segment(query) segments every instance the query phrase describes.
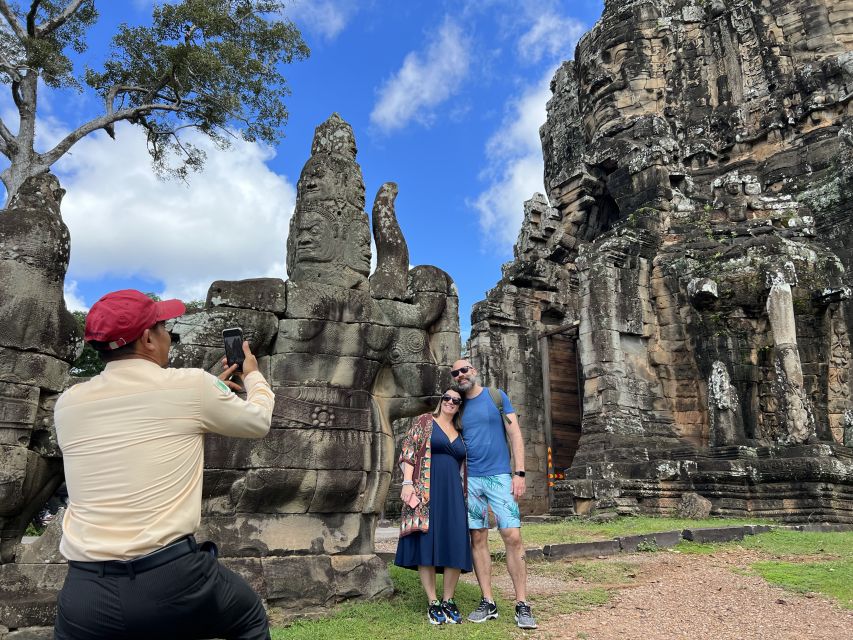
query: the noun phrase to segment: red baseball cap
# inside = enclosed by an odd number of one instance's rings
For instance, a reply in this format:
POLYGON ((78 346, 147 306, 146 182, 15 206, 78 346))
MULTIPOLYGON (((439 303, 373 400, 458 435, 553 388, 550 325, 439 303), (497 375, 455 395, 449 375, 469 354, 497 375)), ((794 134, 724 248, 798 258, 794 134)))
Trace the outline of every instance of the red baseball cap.
POLYGON ((96 341, 105 345, 97 345, 103 350, 115 350, 141 337, 144 331, 158 322, 178 317, 185 313, 185 305, 178 299, 155 301, 137 290, 127 289, 106 294, 92 306, 86 318, 85 329, 85 342, 96 341))

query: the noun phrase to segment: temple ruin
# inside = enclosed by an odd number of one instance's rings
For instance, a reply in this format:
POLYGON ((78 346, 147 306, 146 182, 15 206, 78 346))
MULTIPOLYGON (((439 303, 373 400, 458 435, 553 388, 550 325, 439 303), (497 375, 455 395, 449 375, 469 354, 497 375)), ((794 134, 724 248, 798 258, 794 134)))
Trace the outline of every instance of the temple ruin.
MULTIPOLYGON (((715 515, 753 515, 790 521, 853 522, 853 403, 850 373, 853 171, 853 10, 845 0, 606 0, 604 14, 554 76, 542 137, 546 192, 527 201, 513 261, 504 266, 502 279, 473 310, 469 353, 489 384, 507 390, 518 413, 527 444, 528 493, 522 505, 526 513, 673 513, 685 498, 703 496, 715 515)), ((423 412, 449 383, 448 367, 460 354, 457 293, 450 276, 431 266, 412 268, 394 209, 396 185, 385 183, 373 202, 372 233, 379 255, 371 275, 371 229, 352 128, 335 114, 319 126, 302 173, 286 248, 289 280, 272 278, 212 283, 204 309, 175 321, 173 364, 217 370, 223 326, 242 326, 277 397, 272 432, 264 440, 237 442, 211 436, 206 443, 202 537, 218 541, 226 564, 244 575, 269 604, 302 611, 389 593, 391 582, 373 547, 374 528, 389 491, 394 455, 394 421, 423 412)), ((59 210, 62 189, 47 173, 27 183, 0 221, 0 279, 4 284, 0 335, 0 625, 10 628, 50 627, 66 566, 57 551, 58 522, 31 546, 18 544, 28 522, 61 480, 61 458, 52 430, 52 404, 64 387, 81 342, 61 295, 70 241, 59 210)))
POLYGON ((502 279, 473 310, 470 353, 490 384, 505 387, 516 404, 526 433, 532 493, 526 500, 528 512, 587 513, 594 509, 628 513, 673 513, 685 494, 696 493, 711 500, 713 514, 853 522, 853 469, 850 361, 851 209, 853 202, 853 22, 848 4, 824 0, 765 1, 607 0, 602 18, 579 42, 574 61, 564 63, 552 80, 547 120, 541 129, 547 197, 537 193, 526 204, 514 260, 504 266, 502 279))

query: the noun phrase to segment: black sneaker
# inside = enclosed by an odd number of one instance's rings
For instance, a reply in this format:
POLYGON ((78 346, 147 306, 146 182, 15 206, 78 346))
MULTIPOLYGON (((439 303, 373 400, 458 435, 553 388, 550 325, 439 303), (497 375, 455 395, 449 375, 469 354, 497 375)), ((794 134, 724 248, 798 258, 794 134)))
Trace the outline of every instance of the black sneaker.
POLYGON ((430 624, 437 625, 444 624, 447 620, 440 601, 436 600, 431 602, 428 608, 428 620, 430 624))
POLYGON ((520 601, 516 603, 515 614, 515 620, 519 628, 524 629, 536 629, 537 625, 532 613, 529 603, 520 601))
POLYGON ((451 624, 458 624, 462 623, 462 617, 457 606, 452 598, 446 600, 441 603, 442 609, 446 617, 446 623, 451 624))
POLYGON ((484 598, 482 598, 477 609, 468 615, 468 620, 475 623, 481 623, 491 619, 498 619, 498 611, 495 603, 484 598))

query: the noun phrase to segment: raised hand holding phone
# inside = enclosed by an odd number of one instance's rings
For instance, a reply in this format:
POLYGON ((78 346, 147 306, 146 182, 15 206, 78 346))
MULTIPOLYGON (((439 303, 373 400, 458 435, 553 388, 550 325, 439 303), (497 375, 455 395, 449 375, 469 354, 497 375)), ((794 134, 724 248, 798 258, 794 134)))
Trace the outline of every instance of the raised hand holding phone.
POLYGON ((250 349, 247 341, 243 340, 242 330, 238 328, 230 328, 223 331, 223 338, 226 353, 222 363, 224 371, 218 376, 228 387, 235 391, 240 392, 244 390, 238 383, 231 380, 231 376, 237 376, 238 381, 244 375, 258 370, 258 361, 250 349))
POLYGON ((224 329, 222 333, 225 351, 226 364, 229 366, 236 364, 238 372, 242 372, 245 359, 243 348, 244 339, 242 330, 238 327, 224 329))

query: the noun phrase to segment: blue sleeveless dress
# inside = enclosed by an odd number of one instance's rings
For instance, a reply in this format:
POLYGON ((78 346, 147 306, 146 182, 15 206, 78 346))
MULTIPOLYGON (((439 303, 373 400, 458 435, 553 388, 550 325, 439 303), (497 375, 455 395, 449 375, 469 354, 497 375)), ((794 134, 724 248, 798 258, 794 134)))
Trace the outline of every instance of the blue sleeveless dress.
POLYGON ((448 437, 433 420, 431 444, 429 528, 426 533, 417 532, 401 537, 398 543, 394 565, 416 570, 418 566, 435 566, 438 573, 443 573, 444 567, 457 568, 464 572, 472 571, 472 559, 466 509, 460 473, 466 454, 465 446, 460 435, 451 443, 448 437))

